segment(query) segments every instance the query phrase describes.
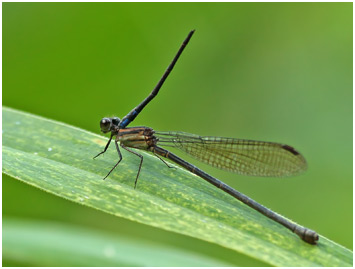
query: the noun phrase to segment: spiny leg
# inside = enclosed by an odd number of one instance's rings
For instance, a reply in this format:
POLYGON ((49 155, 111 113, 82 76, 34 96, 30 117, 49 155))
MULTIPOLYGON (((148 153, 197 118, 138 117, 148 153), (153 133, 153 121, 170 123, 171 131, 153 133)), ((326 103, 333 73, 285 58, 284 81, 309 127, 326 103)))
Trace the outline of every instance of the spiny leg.
POLYGON ((136 177, 134 189, 136 189, 137 182, 141 169, 143 161, 143 156, 138 153, 137 153, 133 151, 121 144, 121 147, 126 150, 136 155, 141 159, 137 175, 136 177))
POLYGON ((153 152, 154 155, 158 158, 169 168, 174 168, 176 167, 171 166, 159 156, 153 152))
POLYGON ((98 154, 94 157, 92 158, 94 159, 100 155, 104 153, 105 153, 108 148, 113 136, 112 133, 110 137, 110 138, 103 151, 98 154))
POLYGON ((103 179, 104 180, 108 177, 113 170, 117 167, 117 165, 121 162, 122 158, 121 152, 120 152, 118 143, 117 142, 116 140, 115 142, 116 148, 119 156, 119 160, 115 165, 110 171, 103 179))

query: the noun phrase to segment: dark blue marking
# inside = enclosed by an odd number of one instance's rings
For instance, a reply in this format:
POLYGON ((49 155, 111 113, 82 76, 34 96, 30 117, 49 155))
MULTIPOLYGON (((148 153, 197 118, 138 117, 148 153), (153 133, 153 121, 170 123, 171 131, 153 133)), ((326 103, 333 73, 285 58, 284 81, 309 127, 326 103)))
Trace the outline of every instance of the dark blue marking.
POLYGON ((138 115, 138 113, 135 109, 132 114, 134 116, 138 115))
POLYGON ((131 121, 129 119, 125 119, 120 125, 121 125, 121 128, 125 128, 131 121))

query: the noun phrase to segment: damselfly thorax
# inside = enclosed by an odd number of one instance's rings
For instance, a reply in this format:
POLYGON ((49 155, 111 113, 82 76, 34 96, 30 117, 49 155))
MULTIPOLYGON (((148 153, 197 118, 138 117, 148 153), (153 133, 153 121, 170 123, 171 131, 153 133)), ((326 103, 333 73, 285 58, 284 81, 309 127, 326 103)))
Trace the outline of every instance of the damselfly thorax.
POLYGON ((146 150, 150 150, 152 148, 156 145, 157 139, 154 135, 154 133, 155 133, 153 129, 148 127, 138 126, 140 127, 131 127, 123 129, 118 129, 117 132, 115 141, 120 142, 121 147, 123 145, 127 147, 146 150))

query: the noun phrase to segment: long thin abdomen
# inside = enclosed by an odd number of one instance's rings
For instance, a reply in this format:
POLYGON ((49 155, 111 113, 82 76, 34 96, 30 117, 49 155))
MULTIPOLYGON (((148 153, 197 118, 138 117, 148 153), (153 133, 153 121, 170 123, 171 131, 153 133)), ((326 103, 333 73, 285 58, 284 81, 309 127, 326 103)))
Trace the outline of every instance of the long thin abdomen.
POLYGON ((169 159, 175 163, 183 167, 198 176, 222 190, 257 211, 282 225, 298 235, 301 239, 308 243, 312 244, 316 244, 318 240, 318 234, 311 230, 291 222, 269 209, 258 203, 252 199, 234 189, 226 184, 215 178, 193 165, 183 160, 174 154, 162 148, 157 146, 149 148, 152 152, 169 159))

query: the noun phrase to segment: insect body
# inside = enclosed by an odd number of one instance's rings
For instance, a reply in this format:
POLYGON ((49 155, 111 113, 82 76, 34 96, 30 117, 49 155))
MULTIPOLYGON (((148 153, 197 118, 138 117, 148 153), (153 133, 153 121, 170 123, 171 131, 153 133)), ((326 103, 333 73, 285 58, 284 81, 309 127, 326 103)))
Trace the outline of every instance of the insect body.
POLYGON ((119 158, 118 161, 105 178, 115 169, 122 159, 120 147, 136 155, 141 159, 135 182, 136 187, 143 161, 143 156, 131 148, 152 152, 162 160, 159 156, 166 158, 181 166, 254 209, 271 219, 279 223, 296 234, 307 243, 314 244, 318 241, 318 234, 310 229, 301 226, 288 220, 234 189, 217 179, 160 146, 170 146, 178 148, 201 161, 218 168, 245 175, 279 177, 296 175, 306 170, 307 166, 306 160, 297 150, 290 146, 278 143, 219 137, 206 137, 180 132, 156 132, 150 127, 127 127, 156 95, 178 59, 194 32, 192 30, 185 40, 161 79, 148 97, 121 120, 117 117, 103 118, 100 122, 101 132, 112 134, 104 150, 94 157, 95 158, 105 152, 113 138, 119 158))

